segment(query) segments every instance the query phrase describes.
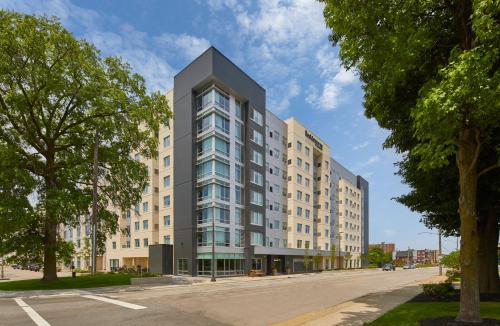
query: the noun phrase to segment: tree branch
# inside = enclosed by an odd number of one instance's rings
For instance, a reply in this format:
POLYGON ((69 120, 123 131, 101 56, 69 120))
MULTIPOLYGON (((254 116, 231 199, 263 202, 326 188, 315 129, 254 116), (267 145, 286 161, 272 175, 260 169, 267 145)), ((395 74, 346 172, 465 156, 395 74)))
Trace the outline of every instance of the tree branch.
POLYGON ((497 163, 497 164, 492 165, 484 169, 478 173, 478 177, 479 177, 487 173, 488 172, 497 168, 500 168, 500 164, 497 163))
POLYGON ((479 157, 481 146, 480 137, 480 133, 476 128, 475 131, 475 140, 477 145, 476 148, 473 159, 467 171, 467 174, 471 172, 474 167, 477 163, 479 157))

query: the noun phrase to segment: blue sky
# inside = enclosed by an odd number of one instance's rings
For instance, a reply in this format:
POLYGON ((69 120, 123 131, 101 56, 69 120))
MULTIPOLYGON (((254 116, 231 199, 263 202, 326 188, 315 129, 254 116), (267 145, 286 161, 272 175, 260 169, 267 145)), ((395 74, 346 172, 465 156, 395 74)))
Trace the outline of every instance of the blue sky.
MULTIPOLYGON (((395 242, 398 248, 437 248, 437 236, 417 233, 428 231, 419 221, 419 216, 391 199, 409 190, 394 173, 394 164, 399 158, 393 150, 384 150, 381 145, 388 133, 363 115, 363 92, 356 74, 341 67, 338 57, 338 49, 332 47, 328 40, 328 32, 323 21, 322 10, 323 5, 312 0, 281 1, 273 0, 250 1, 246 0, 195 0, 191 1, 129 0, 72 1, 68 0, 38 1, 24 0, 0 0, 0 7, 27 13, 54 15, 61 19, 62 23, 79 38, 84 38, 96 45, 104 55, 119 55, 130 63, 134 70, 144 76, 150 89, 164 91, 172 87, 174 75, 212 44, 267 89, 267 108, 282 118, 295 116, 330 145, 332 156, 354 172, 370 181, 370 242, 395 242)), ((455 238, 444 241, 444 251, 455 249, 455 238)))

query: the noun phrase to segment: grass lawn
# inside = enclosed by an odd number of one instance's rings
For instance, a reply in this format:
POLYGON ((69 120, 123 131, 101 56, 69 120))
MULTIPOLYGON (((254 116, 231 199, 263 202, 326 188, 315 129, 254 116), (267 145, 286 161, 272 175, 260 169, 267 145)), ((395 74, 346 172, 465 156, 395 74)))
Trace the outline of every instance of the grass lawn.
POLYGON ((38 290, 57 289, 89 288, 94 287, 102 287, 122 285, 129 285, 131 277, 135 276, 128 274, 98 274, 93 276, 91 275, 77 276, 76 278, 68 277, 60 277, 59 280, 51 283, 45 283, 38 279, 0 282, 0 291, 38 290))
MULTIPOLYGON (((380 317, 371 323, 367 323, 364 325, 374 326, 399 325, 418 326, 421 319, 438 317, 457 316, 459 309, 459 302, 409 302, 400 305, 380 317)), ((481 318, 500 319, 500 302, 481 302, 481 318)))

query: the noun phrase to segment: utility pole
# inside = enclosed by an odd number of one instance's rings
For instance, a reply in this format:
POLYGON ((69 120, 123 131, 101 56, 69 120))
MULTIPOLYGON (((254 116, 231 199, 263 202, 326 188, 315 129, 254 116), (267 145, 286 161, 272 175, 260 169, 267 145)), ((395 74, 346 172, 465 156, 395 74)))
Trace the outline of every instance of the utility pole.
POLYGON ((93 199, 92 222, 92 274, 95 275, 96 273, 97 243, 96 239, 97 233, 97 214, 98 206, 97 208, 98 185, 98 157, 99 137, 99 133, 96 129, 93 157, 93 199))
POLYGON ((211 272, 212 270, 211 282, 216 282, 215 271, 215 261, 216 263, 215 256, 215 213, 213 210, 212 215, 212 259, 211 263, 212 267, 211 272))
POLYGON ((442 266, 441 262, 442 248, 442 234, 440 229, 438 233, 439 237, 439 250, 438 254, 439 258, 439 276, 442 276, 442 266))
POLYGON ((410 248, 408 245, 407 258, 407 263, 409 266, 410 262, 410 248))
POLYGON ((341 260, 340 262, 341 256, 341 234, 344 232, 339 231, 338 234, 338 261, 337 263, 339 271, 341 268, 341 260))

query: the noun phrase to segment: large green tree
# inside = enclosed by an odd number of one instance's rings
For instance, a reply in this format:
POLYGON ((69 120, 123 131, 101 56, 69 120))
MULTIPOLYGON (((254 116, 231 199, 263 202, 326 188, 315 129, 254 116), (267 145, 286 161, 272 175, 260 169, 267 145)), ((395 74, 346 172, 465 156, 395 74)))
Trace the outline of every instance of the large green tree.
MULTIPOLYGON (((417 169, 421 158, 415 155, 408 154, 402 162, 398 163, 399 169, 399 174, 412 189, 409 193, 398 197, 397 200, 415 211, 424 215, 422 221, 430 228, 436 228, 446 236, 452 236, 459 235, 460 221, 458 214, 458 203, 456 199, 459 195, 458 180, 458 170, 454 158, 450 156, 448 165, 440 168, 431 170, 423 174, 417 169)), ((477 196, 478 204, 478 232, 480 236, 479 253, 479 288, 481 293, 500 293, 500 284, 496 252, 499 234, 500 212, 500 173, 492 173, 486 178, 479 179, 477 196)), ((494 133, 493 142, 500 142, 500 130, 494 133)), ((492 148, 484 153, 488 153, 492 160, 496 149, 492 148)))
MULTIPOLYGON (((103 58, 95 47, 84 40, 78 40, 54 18, 31 16, 0 10, 0 143, 9 154, 1 164, 14 167, 18 177, 26 180, 26 186, 18 198, 23 204, 22 209, 14 210, 14 203, 0 203, 0 235, 2 250, 17 254, 30 253, 43 262, 43 281, 57 280, 56 261, 68 252, 68 246, 60 236, 60 226, 76 224, 78 218, 87 214, 92 198, 93 147, 98 143, 98 219, 101 232, 113 233, 117 231, 117 209, 125 209, 137 203, 147 182, 147 167, 132 158, 136 154, 153 158, 157 153, 157 136, 160 124, 169 122, 170 112, 164 96, 158 92, 148 94, 143 77, 131 72, 131 68, 118 57, 103 58), (8 226, 13 220, 22 222, 13 228, 8 226)), ((0 195, 9 197, 15 190, 5 189, 0 195)))
POLYGON ((327 25, 332 29, 331 42, 340 45, 340 57, 346 67, 357 69, 365 90, 365 108, 367 116, 375 118, 381 126, 392 131, 385 146, 393 146, 402 153, 410 153, 421 157, 418 170, 429 171, 449 164, 448 156, 453 155, 457 165, 459 195, 457 199, 459 208, 461 243, 461 295, 460 310, 456 320, 463 321, 480 321, 478 255, 479 241, 477 219, 477 190, 479 178, 488 173, 497 173, 499 165, 498 152, 493 163, 483 160, 485 149, 482 145, 490 140, 494 127, 500 122, 499 99, 500 36, 499 7, 498 1, 484 0, 370 1, 326 0, 324 15, 327 25))

